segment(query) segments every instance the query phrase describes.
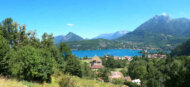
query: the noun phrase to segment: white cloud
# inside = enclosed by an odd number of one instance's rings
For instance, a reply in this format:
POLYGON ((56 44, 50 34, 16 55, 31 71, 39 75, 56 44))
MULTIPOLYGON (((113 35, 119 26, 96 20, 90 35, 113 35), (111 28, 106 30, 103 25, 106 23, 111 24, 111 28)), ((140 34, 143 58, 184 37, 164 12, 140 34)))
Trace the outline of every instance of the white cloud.
POLYGON ((73 24, 67 24, 67 26, 71 27, 75 25, 73 24))

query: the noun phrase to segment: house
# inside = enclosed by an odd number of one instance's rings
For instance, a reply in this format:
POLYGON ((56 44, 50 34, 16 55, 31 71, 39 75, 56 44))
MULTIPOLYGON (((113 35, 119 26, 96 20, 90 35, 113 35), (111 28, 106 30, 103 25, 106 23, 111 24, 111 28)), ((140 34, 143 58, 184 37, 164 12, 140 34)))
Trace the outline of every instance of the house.
POLYGON ((90 61, 90 69, 93 70, 97 70, 105 67, 102 65, 102 61, 99 57, 95 55, 90 61))
POLYGON ((130 82, 132 82, 131 77, 129 76, 125 77, 124 76, 124 80, 130 82))
POLYGON ((122 73, 117 71, 111 71, 111 75, 109 77, 110 82, 112 82, 113 79, 124 79, 124 77, 122 73))
POLYGON ((138 84, 136 85, 141 85, 141 80, 139 79, 134 79, 136 80, 132 80, 132 82, 138 84))

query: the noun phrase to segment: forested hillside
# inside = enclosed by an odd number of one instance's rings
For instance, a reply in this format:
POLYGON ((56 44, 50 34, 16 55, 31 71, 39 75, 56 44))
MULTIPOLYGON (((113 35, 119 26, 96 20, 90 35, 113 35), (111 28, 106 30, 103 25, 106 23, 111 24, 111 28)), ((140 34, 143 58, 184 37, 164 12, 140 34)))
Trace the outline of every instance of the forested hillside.
POLYGON ((189 40, 176 47, 173 51, 172 49, 171 56, 190 56, 190 38, 189 40))
POLYGON ((190 45, 190 44, 186 44, 190 42, 188 40, 187 42, 177 47, 173 50, 171 54, 168 54, 168 56, 165 60, 165 58, 158 59, 160 58, 153 58, 139 57, 135 57, 130 63, 128 69, 129 72, 128 73, 131 77, 132 78, 140 78, 142 82, 141 85, 144 87, 189 87, 190 85, 189 83, 190 79, 190 57, 187 55, 190 54, 189 50, 183 48, 183 47, 187 47, 187 49, 190 45), (186 53, 183 55, 181 55, 181 53, 186 53), (173 56, 174 54, 175 56, 175 57, 173 56), (178 51, 175 50, 177 49, 178 51), (171 55, 172 57, 169 56, 171 55))

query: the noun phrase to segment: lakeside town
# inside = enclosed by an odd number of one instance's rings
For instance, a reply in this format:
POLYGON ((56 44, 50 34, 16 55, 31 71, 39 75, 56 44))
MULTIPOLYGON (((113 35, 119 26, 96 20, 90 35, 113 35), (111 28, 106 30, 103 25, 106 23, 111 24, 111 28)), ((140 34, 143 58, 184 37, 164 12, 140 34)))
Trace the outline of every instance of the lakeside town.
MULTIPOLYGON (((126 75, 128 76, 125 75, 125 77, 122 72, 119 71, 123 70, 127 72, 125 72, 124 73, 128 73, 127 70, 128 72, 128 69, 126 68, 113 68, 113 71, 110 71, 110 73, 108 77, 109 81, 109 82, 113 82, 113 80, 121 80, 129 82, 131 82, 140 86, 141 84, 141 80, 137 78, 132 80, 130 76, 126 75)), ((89 67, 91 70, 96 72, 96 74, 100 73, 98 71, 101 69, 105 68, 103 64, 102 65, 102 61, 101 58, 96 55, 94 57, 90 58, 81 58, 81 61, 88 63, 89 67)), ((147 55, 147 58, 150 59, 157 59, 159 60, 164 58, 165 59, 167 58, 167 54, 153 53, 149 53, 146 51, 148 53, 146 53, 141 56, 146 55, 147 55)), ((133 59, 133 57, 127 56, 120 57, 118 56, 113 56, 113 59, 116 60, 122 60, 126 62, 126 66, 128 66, 133 59)), ((100 81, 103 82, 105 81, 101 78, 103 77, 98 77, 99 82, 100 81)), ((103 56, 107 59, 106 60, 111 57, 108 55, 103 56)))
POLYGON ((1 5, 0 6, 0 87, 190 87, 190 10, 190 0, 109 0, 0 0, 1 5))

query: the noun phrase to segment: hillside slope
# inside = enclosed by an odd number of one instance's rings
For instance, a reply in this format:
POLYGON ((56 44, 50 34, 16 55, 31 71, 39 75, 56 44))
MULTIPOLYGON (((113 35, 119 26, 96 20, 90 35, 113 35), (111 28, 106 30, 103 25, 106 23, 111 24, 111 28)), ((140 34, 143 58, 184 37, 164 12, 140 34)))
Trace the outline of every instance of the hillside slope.
POLYGON ((172 49, 171 56, 190 56, 190 38, 189 40, 176 47, 173 51, 172 49))
MULTIPOLYGON (((0 87, 59 87, 59 82, 57 81, 61 78, 51 78, 53 79, 51 83, 46 83, 42 84, 33 82, 21 81, 19 81, 15 79, 9 79, 1 77, 0 78, 0 87)), ((123 87, 119 85, 113 85, 115 84, 101 82, 97 80, 92 80, 82 79, 78 77, 72 76, 72 80, 75 82, 75 86, 78 87, 123 87)))

